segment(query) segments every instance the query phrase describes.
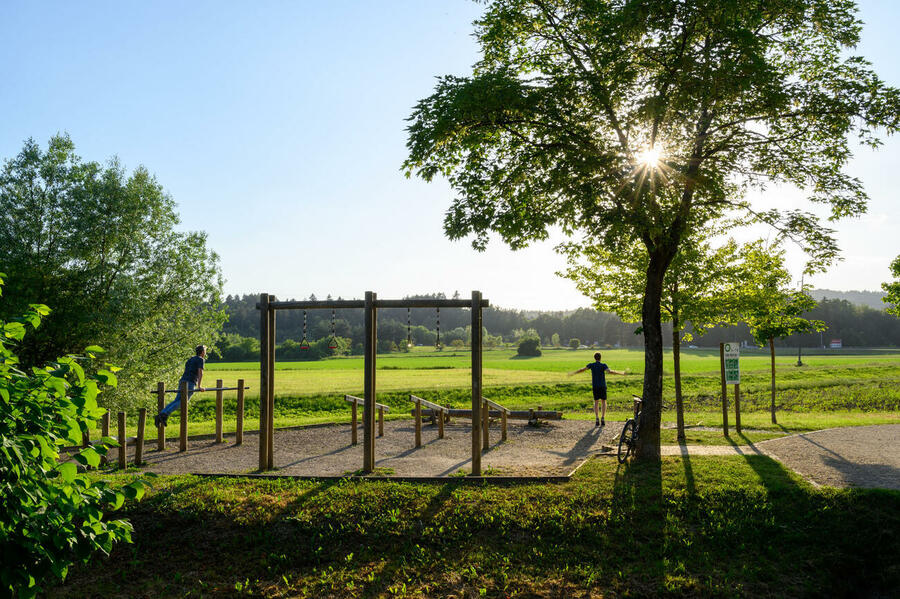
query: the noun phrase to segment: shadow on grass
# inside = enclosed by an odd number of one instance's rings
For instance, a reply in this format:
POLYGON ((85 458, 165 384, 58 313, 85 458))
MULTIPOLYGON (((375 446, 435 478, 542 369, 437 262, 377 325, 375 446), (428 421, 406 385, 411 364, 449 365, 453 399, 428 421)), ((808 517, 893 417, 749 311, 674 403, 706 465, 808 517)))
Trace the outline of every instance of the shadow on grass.
POLYGON ((647 584, 649 588, 662 588, 665 580, 665 566, 664 543, 666 514, 663 500, 662 481, 662 466, 660 461, 631 461, 618 465, 614 479, 612 504, 610 510, 610 521, 619 524, 623 551, 632 555, 635 562, 641 564, 642 584, 647 584))

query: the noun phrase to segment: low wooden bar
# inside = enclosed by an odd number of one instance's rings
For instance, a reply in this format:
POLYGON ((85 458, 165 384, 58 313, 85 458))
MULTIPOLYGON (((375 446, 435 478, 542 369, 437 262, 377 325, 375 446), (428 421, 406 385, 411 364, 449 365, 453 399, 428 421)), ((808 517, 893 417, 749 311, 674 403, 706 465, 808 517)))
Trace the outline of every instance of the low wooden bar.
MULTIPOLYGON (((157 382, 157 414, 161 413, 165 406, 165 382, 157 382)), ((165 427, 161 423, 157 428, 157 450, 161 451, 165 450, 165 427)))
POLYGON ((138 412, 138 417, 137 434, 135 442, 135 455, 134 460, 136 466, 141 466, 143 463, 143 453, 145 430, 147 412, 147 408, 140 408, 138 412))
POLYGON ((126 432, 126 415, 124 411, 119 411, 117 415, 118 417, 118 441, 119 445, 118 452, 118 467, 123 470, 127 467, 126 456, 127 443, 126 432))
POLYGON ((179 452, 185 452, 188 448, 188 405, 189 401, 187 396, 188 392, 188 385, 187 381, 179 381, 179 388, 181 392, 180 399, 180 439, 179 452))
POLYGON ((236 422, 235 445, 241 445, 243 441, 244 409, 244 380, 239 378, 238 382, 236 406, 236 422))
MULTIPOLYGON (((488 411, 491 418, 499 418, 506 412, 508 419, 515 420, 529 420, 533 419, 544 420, 562 420, 562 412, 547 410, 510 410, 505 412, 501 410, 494 410, 492 409, 488 411)), ((459 408, 446 409, 445 414, 453 418, 471 419, 471 410, 459 408)), ((423 418, 430 418, 435 412, 429 409, 423 409, 422 414, 423 418)), ((415 416, 415 410, 411 410, 410 415, 415 416)))
POLYGON ((215 418, 215 425, 216 443, 223 443, 223 395, 224 391, 222 390, 223 382, 220 378, 216 383, 217 390, 216 391, 215 418))

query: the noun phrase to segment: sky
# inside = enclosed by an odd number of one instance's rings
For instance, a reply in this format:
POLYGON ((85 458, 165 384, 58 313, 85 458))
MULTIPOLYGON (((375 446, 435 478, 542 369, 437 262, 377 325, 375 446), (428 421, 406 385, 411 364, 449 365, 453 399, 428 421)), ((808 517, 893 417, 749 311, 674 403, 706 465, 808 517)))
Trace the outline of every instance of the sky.
MULTIPOLYGON (((0 159, 14 157, 29 136, 43 145, 55 133, 69 133, 83 159, 105 161, 116 155, 128 169, 147 166, 177 203, 183 230, 206 230, 210 247, 220 255, 226 294, 270 292, 283 299, 316 296, 362 297, 366 290, 376 291, 380 298, 397 298, 416 293, 481 291, 495 306, 522 309, 564 310, 591 305, 569 281, 555 275, 566 263, 553 249, 560 236, 513 253, 495 239, 485 252, 475 252, 467 240, 451 242, 444 235, 441 222, 454 194, 446 183, 406 179, 400 168, 406 156, 406 119, 417 101, 431 94, 437 75, 468 75, 478 55, 471 24, 483 7, 467 0, 429 0, 245 2, 19 2, 0 0, 0 116, 0 159)), ((900 216, 895 180, 900 164, 900 140, 890 137, 877 153, 860 148, 848 170, 863 181, 871 199, 867 216, 835 225, 845 261, 808 281, 820 288, 877 290, 888 277, 888 264, 900 251, 900 216)), ((900 87, 896 34, 900 27, 900 4, 894 0, 859 0, 864 27, 859 50, 887 83, 900 87)), ((802 195, 791 189, 771 189, 754 199, 761 204, 803 206, 802 195)), ((789 255, 792 270, 799 276, 803 258, 793 250, 789 255)))

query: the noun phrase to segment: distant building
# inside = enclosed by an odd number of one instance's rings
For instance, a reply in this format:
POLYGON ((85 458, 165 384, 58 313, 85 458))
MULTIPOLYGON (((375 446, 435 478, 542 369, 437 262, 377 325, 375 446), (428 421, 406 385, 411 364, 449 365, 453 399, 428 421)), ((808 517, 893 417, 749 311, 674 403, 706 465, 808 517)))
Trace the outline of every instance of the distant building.
POLYGON ((832 339, 829 344, 829 348, 834 349, 841 349, 842 347, 842 340, 840 339, 832 339))

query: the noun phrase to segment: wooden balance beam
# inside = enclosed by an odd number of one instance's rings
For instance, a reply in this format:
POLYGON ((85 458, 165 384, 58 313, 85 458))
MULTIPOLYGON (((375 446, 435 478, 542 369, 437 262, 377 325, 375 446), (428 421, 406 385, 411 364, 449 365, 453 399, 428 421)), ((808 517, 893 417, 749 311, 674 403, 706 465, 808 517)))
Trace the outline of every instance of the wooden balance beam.
POLYGON ((444 439, 444 420, 449 418, 449 408, 440 405, 429 401, 414 395, 410 394, 410 401, 415 402, 415 408, 411 411, 415 418, 415 448, 421 447, 421 429, 423 412, 422 407, 426 407, 430 418, 433 424, 436 418, 438 425, 438 439, 444 439))
MULTIPOLYGON (((365 399, 350 395, 344 395, 344 400, 352 404, 351 442, 353 446, 358 444, 358 408, 359 404, 365 405, 365 399)), ((378 410, 378 437, 384 436, 384 411, 390 411, 389 406, 375 402, 374 405, 378 410)))

